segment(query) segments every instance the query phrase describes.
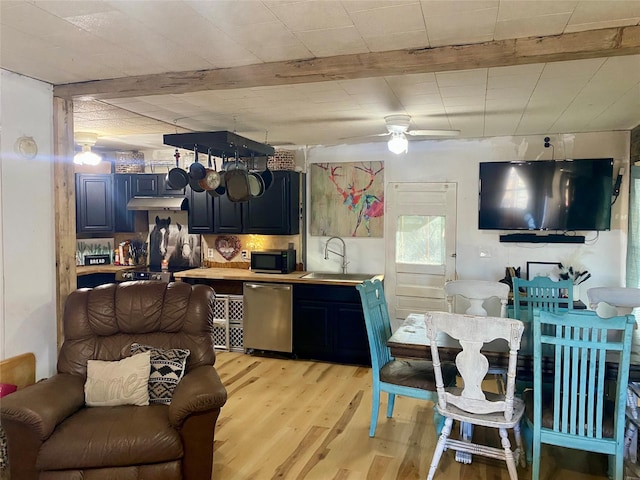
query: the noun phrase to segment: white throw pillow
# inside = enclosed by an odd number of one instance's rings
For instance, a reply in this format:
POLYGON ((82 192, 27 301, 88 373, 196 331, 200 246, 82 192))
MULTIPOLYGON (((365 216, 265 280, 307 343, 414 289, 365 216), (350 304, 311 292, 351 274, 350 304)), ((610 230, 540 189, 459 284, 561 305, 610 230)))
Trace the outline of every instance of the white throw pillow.
POLYGON ((87 379, 85 385, 85 402, 87 406, 149 405, 148 383, 150 374, 150 352, 146 352, 114 362, 92 360, 88 360, 87 371, 87 379))

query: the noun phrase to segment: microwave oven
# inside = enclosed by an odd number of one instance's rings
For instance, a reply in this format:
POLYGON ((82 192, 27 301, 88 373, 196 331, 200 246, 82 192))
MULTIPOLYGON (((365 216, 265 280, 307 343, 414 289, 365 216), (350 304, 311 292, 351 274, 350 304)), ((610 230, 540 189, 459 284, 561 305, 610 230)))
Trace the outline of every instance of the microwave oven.
POLYGON ((296 250, 266 250, 264 251, 251 251, 251 270, 258 273, 289 273, 296 270, 296 250))

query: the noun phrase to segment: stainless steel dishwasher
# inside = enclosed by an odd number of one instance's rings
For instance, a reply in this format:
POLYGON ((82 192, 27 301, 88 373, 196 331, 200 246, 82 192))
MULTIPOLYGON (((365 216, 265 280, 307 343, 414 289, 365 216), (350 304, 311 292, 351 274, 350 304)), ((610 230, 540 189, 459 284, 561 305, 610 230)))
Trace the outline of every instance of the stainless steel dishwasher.
POLYGON ((288 284, 268 283, 243 283, 243 322, 244 348, 292 353, 292 285, 288 284))

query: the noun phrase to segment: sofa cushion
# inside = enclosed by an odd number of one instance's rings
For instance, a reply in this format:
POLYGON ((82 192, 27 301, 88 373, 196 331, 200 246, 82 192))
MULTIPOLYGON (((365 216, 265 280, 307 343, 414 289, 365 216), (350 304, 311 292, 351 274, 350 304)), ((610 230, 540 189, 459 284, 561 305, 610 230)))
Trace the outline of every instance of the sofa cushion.
POLYGON ((137 356, 127 357, 119 361, 112 362, 95 360, 89 360, 87 367, 87 377, 85 385, 85 401, 88 406, 149 405, 148 385, 150 372, 150 351, 137 356))
POLYGON ((174 389, 183 376, 185 371, 187 359, 190 353, 189 349, 162 349, 136 343, 131 344, 131 355, 136 355, 146 352, 150 352, 150 373, 148 382, 149 400, 150 403, 157 403, 170 404, 173 394, 174 389))
POLYGON ((97 468, 152 464, 173 461, 183 457, 183 449, 179 433, 170 426, 168 419, 168 405, 151 405, 145 408, 127 405, 111 407, 84 408, 61 423, 40 450, 36 461, 38 470, 56 470, 97 468))

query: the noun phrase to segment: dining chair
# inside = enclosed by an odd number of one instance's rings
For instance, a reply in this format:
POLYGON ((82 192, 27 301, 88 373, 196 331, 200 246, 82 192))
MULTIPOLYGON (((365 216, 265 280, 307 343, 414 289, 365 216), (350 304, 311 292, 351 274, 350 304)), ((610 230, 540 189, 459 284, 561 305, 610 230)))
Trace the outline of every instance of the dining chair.
POLYGON ((524 460, 524 454, 520 431, 520 421, 524 411, 524 402, 515 396, 515 384, 517 356, 525 324, 518 320, 499 317, 484 317, 473 315, 455 314, 444 312, 426 312, 425 317, 426 329, 430 344, 433 364, 435 371, 438 400, 437 410, 446 420, 435 449, 427 479, 433 479, 444 450, 449 449, 505 460, 511 480, 517 480, 516 463, 524 460), (484 345, 497 339, 507 340, 509 347, 509 357, 506 394, 498 394, 482 390, 482 382, 489 371, 489 361, 482 352, 484 345), (444 384, 440 360, 437 338, 442 332, 459 341, 462 350, 456 357, 456 364, 463 381, 463 387, 448 387, 444 384), (454 420, 465 423, 498 429, 502 448, 449 438, 454 420), (508 429, 513 429, 516 443, 516 450, 512 452, 508 429))
MULTIPOLYGON (((485 307, 485 302, 488 302, 495 298, 499 300, 500 304, 500 317, 507 317, 507 305, 510 288, 507 284, 493 281, 477 280, 453 280, 445 283, 444 289, 447 299, 448 309, 450 313, 455 313, 462 308, 456 309, 456 303, 461 300, 469 305, 463 313, 486 317, 488 313, 485 307)), ((490 367, 488 373, 496 375, 497 387, 499 393, 504 393, 504 386, 506 382, 506 370, 500 366, 500 368, 490 367)))
POLYGON ((623 449, 626 397, 634 319, 631 315, 602 318, 592 311, 574 310, 560 314, 544 311, 537 311, 532 323, 533 331, 534 366, 534 388, 524 392, 527 422, 533 432, 532 444, 533 452, 532 479, 538 479, 540 474, 541 444, 547 444, 610 455, 610 477, 619 480, 623 479, 623 449), (616 385, 611 385, 606 376, 614 363, 617 368, 616 385), (544 377, 553 369, 553 384, 543 384, 544 377), (612 390, 605 395, 605 381, 612 390))
MULTIPOLYGON (((391 326, 386 302, 382 284, 379 279, 365 281, 356 286, 361 298, 371 356, 373 384, 372 409, 369 436, 374 437, 377 424, 381 392, 388 392, 387 418, 391 418, 393 413, 396 395, 399 395, 436 402, 434 369, 431 361, 422 360, 396 359, 392 357, 386 343, 391 334, 391 326)), ((455 366, 448 364, 442 370, 442 381, 448 385, 455 384, 457 372, 455 366)), ((434 412, 434 425, 438 426, 437 416, 434 412)))
POLYGON ((573 307, 573 282, 569 280, 554 281, 547 277, 535 277, 530 280, 515 277, 513 280, 513 293, 514 318, 527 322, 533 318, 534 309, 538 309, 557 313, 565 311, 573 307))
MULTIPOLYGON (((600 316, 625 315, 632 313, 634 308, 640 307, 640 288, 612 287, 594 287, 587 290, 587 295, 590 308, 596 311, 600 316)), ((638 403, 640 396, 640 383, 634 382, 629 382, 627 396, 627 408, 626 412, 627 424, 625 435, 624 453, 624 457, 629 459, 633 463, 637 463, 637 447, 638 427, 640 427, 640 416, 638 410, 638 403)))

